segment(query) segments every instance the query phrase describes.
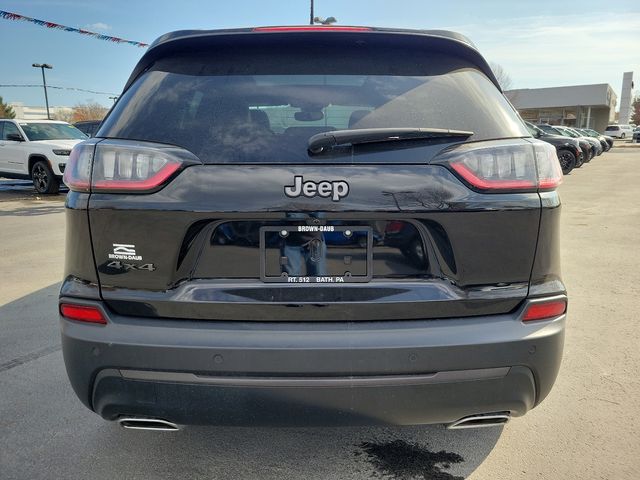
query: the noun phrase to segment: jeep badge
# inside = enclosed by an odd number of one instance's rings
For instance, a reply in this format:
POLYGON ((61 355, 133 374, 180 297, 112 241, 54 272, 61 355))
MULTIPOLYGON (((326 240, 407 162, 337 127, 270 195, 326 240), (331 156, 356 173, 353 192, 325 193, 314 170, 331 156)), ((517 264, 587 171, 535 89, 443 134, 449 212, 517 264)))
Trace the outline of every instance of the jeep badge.
POLYGON ((324 181, 316 182, 308 180, 304 181, 302 176, 295 175, 294 178, 294 184, 283 188, 286 196, 292 198, 296 198, 302 196, 310 198, 317 196, 325 198, 331 197, 332 201, 337 202, 342 198, 347 196, 349 192, 349 184, 345 181, 324 181))

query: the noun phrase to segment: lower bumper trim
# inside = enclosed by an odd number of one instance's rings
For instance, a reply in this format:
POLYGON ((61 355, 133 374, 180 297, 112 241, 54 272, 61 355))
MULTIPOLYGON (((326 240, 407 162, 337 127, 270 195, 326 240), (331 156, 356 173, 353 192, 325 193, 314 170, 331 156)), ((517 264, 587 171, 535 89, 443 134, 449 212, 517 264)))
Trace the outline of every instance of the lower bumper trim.
POLYGON ((96 376, 92 399, 93 409, 105 419, 114 420, 121 418, 160 418, 179 425, 195 424, 237 426, 411 425, 435 423, 452 423, 462 418, 487 412, 507 412, 514 417, 522 415, 533 407, 537 395, 532 370, 520 366, 471 370, 447 371, 432 375, 415 375, 329 378, 325 377, 283 378, 232 377, 219 384, 221 376, 210 377, 178 372, 104 369, 96 376))
POLYGON ((198 384, 240 387, 264 387, 268 388, 307 387, 313 388, 320 387, 339 387, 359 386, 366 387, 422 385, 444 383, 494 379, 505 377, 509 373, 510 367, 448 371, 437 372, 432 374, 416 375, 349 376, 335 377, 249 377, 227 376, 204 376, 183 372, 150 371, 134 370, 119 370, 121 375, 124 379, 160 382, 198 384))

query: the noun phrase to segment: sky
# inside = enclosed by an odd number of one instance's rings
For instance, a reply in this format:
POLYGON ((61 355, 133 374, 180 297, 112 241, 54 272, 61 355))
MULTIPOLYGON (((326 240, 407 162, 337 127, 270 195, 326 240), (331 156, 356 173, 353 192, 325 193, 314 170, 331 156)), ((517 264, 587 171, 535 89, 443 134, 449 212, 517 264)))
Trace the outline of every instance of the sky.
MULTIPOLYGON (((362 25, 424 29, 449 29, 468 35, 487 60, 500 64, 512 79, 513 88, 530 88, 599 83, 609 83, 619 96, 623 72, 634 71, 635 85, 640 86, 640 0, 524 1, 430 0, 315 0, 315 14, 322 17, 335 16, 339 25, 362 25)), ((82 0, 0 0, 0 9, 43 20, 146 43, 169 31, 184 29, 207 29, 273 25, 307 24, 309 17, 309 0, 179 0, 82 0)), ((105 92, 105 95, 63 90, 48 90, 51 106, 71 106, 89 101, 110 105, 109 95, 120 93, 130 73, 145 49, 123 44, 116 44, 73 33, 49 29, 25 22, 0 19, 0 44, 2 48, 2 60, 0 64, 0 84, 41 84, 41 70, 31 67, 32 63, 50 63, 54 68, 46 71, 48 84, 105 92)), ((22 102, 26 105, 44 105, 43 88, 22 88, 0 87, 0 94, 7 102, 22 102)))

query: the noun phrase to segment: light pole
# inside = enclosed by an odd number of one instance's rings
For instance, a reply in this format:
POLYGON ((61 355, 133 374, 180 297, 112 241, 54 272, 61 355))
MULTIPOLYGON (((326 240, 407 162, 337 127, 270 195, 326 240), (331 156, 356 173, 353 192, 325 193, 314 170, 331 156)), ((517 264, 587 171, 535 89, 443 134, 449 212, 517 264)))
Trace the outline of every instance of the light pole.
POLYGON ((45 76, 44 69, 52 69, 53 67, 52 65, 48 64, 39 64, 35 63, 31 65, 36 68, 41 68, 43 81, 43 86, 45 95, 45 99, 47 112, 47 119, 51 120, 50 116, 48 99, 46 81, 45 76))
POLYGON ((310 25, 313 25, 314 23, 314 0, 310 0, 310 25))

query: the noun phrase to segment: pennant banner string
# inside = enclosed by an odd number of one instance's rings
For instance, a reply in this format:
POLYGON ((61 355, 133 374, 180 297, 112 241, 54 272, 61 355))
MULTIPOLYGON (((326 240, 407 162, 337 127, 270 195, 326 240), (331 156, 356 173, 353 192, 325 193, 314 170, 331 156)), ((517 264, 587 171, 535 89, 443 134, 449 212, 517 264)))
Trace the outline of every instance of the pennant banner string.
POLYGON ((30 22, 31 23, 48 28, 69 32, 79 33, 79 34, 93 37, 97 39, 120 44, 128 44, 134 46, 146 48, 149 44, 141 42, 128 40, 121 38, 102 34, 78 28, 70 27, 59 24, 53 22, 45 21, 14 13, 0 10, 0 18, 10 20, 30 22))

